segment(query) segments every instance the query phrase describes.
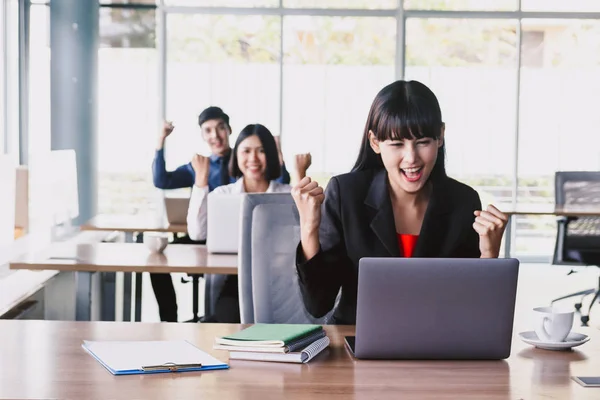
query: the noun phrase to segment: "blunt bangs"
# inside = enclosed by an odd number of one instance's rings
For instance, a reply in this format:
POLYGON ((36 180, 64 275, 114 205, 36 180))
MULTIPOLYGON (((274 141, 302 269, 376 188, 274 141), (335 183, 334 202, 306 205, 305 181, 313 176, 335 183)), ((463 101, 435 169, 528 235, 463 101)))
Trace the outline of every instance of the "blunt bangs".
POLYGON ((443 124, 439 108, 431 107, 431 99, 427 101, 421 97, 412 95, 408 92, 406 96, 399 97, 381 105, 380 112, 374 121, 371 129, 376 137, 379 141, 428 138, 439 139, 441 135, 441 129, 443 124))

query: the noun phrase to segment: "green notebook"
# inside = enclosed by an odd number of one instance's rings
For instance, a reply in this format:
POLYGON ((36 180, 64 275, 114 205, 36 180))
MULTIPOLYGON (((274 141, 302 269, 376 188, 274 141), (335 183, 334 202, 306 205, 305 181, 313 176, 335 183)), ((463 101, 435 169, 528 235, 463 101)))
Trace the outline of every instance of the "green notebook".
POLYGON ((232 346, 257 347, 282 347, 293 341, 323 329, 321 325, 295 324, 256 324, 232 335, 219 338, 215 340, 217 344, 232 346))

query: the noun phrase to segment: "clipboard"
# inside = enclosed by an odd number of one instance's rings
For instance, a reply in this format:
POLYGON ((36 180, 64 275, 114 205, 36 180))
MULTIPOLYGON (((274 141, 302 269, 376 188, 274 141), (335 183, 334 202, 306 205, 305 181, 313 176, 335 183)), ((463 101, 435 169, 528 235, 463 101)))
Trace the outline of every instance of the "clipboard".
POLYGON ((82 347, 103 366, 114 375, 145 374, 175 372, 201 371, 209 370, 228 369, 228 365, 206 353, 187 341, 181 340, 177 341, 84 341, 82 347))

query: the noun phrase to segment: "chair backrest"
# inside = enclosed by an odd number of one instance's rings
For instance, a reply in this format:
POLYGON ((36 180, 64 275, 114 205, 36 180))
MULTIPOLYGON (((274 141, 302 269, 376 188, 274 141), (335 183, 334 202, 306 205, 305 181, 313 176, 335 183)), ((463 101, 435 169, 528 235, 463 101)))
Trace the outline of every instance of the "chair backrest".
MULTIPOLYGON (((589 247, 590 242, 600 242, 600 232, 594 234, 600 227, 600 218, 596 217, 574 218, 559 218, 558 223, 557 237, 553 260, 553 264, 587 264, 586 257, 582 255, 581 247, 589 247)), ((555 204, 559 206, 580 205, 600 205, 600 171, 557 171, 555 175, 555 204)))
POLYGON ((253 295, 252 290, 252 247, 251 242, 252 238, 253 212, 256 206, 264 204, 281 204, 294 205, 293 199, 289 193, 248 193, 242 201, 241 212, 240 238, 238 250, 238 286, 240 306, 240 317, 242 323, 254 323, 253 295))
POLYGON ((307 323, 326 324, 333 311, 320 318, 314 318, 306 311, 299 288, 296 266, 296 252, 300 237, 299 221, 295 204, 262 204, 255 207, 253 212, 252 229, 252 287, 255 323, 307 323))

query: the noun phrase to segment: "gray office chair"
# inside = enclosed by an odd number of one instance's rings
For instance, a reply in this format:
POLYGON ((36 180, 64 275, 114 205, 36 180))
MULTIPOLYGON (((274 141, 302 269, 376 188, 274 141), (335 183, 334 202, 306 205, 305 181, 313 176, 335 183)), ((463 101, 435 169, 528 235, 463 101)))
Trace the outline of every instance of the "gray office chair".
POLYGON ((252 247, 251 242, 252 238, 253 212, 256 206, 263 204, 282 204, 293 205, 294 201, 289 193, 252 193, 245 196, 242 202, 239 251, 238 256, 238 286, 240 306, 240 317, 242 323, 255 323, 253 306, 252 283, 252 247))
POLYGON ((330 318, 333 310, 323 317, 319 318, 312 317, 305 308, 300 291, 295 263, 296 251, 300 238, 300 230, 297 212, 295 204, 261 204, 254 208, 252 219, 252 236, 251 241, 252 251, 251 280, 254 317, 254 323, 303 323, 326 324, 330 318))
MULTIPOLYGON (((553 259, 553 264, 566 265, 591 265, 600 266, 600 217, 561 217, 557 219, 558 225, 557 237, 553 259)), ((555 173, 555 201, 557 206, 579 206, 600 205, 600 172, 590 171, 561 171, 555 173)), ((581 296, 581 300, 575 304, 576 310, 581 311, 583 298, 588 295, 595 294, 586 316, 581 312, 581 321, 584 326, 589 322, 589 314, 600 294, 600 277, 597 288, 577 292, 554 299, 551 303, 568 298, 581 296)))

